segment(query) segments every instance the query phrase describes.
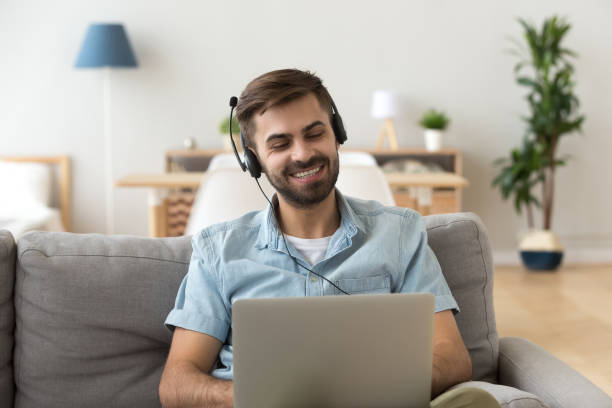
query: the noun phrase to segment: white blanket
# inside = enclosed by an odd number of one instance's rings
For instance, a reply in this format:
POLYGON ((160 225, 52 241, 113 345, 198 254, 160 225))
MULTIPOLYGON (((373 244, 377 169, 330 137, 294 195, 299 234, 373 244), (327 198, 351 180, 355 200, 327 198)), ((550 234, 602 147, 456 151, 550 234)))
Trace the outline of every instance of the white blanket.
POLYGON ((41 205, 32 205, 19 208, 9 208, 0 204, 0 229, 6 229, 11 232, 16 241, 27 231, 35 230, 52 231, 64 231, 61 220, 61 216, 59 210, 41 205))
POLYGON ((49 166, 39 163, 21 163, 5 162, 0 159, 0 229, 8 229, 17 241, 24 233, 30 230, 63 231, 60 213, 57 209, 50 207, 51 180, 49 166))

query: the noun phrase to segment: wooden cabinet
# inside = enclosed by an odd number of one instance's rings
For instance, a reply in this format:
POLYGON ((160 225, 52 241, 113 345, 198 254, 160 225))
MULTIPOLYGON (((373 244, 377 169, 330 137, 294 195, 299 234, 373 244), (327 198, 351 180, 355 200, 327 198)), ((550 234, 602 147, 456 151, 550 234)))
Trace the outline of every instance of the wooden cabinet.
MULTIPOLYGON (((373 155, 379 165, 385 168, 387 164, 394 160, 415 160, 427 164, 435 164, 441 171, 434 173, 416 173, 392 171, 385 173, 385 177, 391 188, 397 205, 416 209, 425 215, 430 214, 461 211, 461 190, 469 184, 462 176, 462 159, 461 152, 455 149, 445 149, 435 152, 429 152, 421 148, 405 148, 397 150, 357 149, 345 149, 345 151, 365 151, 373 155), (427 206, 417 199, 418 195, 424 192, 429 198, 427 206)), ((150 235, 156 237, 182 235, 189 217, 196 191, 212 158, 217 154, 228 152, 221 150, 192 150, 174 150, 166 152, 165 163, 166 172, 158 174, 136 174, 128 175, 116 181, 116 186, 149 188, 150 222, 150 235)))
POLYGON ((462 189, 468 185, 467 181, 462 176, 462 154, 458 149, 447 148, 434 152, 430 152, 423 148, 402 148, 397 150, 379 149, 354 149, 368 152, 374 156, 380 167, 392 161, 413 160, 441 168, 445 173, 444 175, 428 174, 412 174, 416 177, 408 177, 391 173, 388 177, 396 204, 397 205, 416 209, 425 214, 433 214, 453 212, 460 212, 462 208, 462 189), (413 189, 427 186, 431 188, 431 206, 420 206, 416 197, 420 192, 413 189), (401 179, 404 183, 393 183, 394 178, 401 179))
MULTIPOLYGON (((363 148, 365 149, 345 149, 345 151, 364 151, 373 155, 379 165, 384 168, 386 164, 395 161, 415 160, 425 164, 433 165, 442 169, 444 173, 432 174, 411 174, 392 172, 386 174, 389 182, 397 205, 416 209, 425 214, 429 214, 461 211, 461 189, 467 185, 467 181, 462 176, 462 156, 460 150, 449 148, 434 152, 430 152, 422 148, 404 148, 397 150, 363 148), (425 189, 430 189, 431 199, 431 205, 419 205, 418 195, 425 189)), ((167 172, 177 172, 206 171, 212 157, 220 153, 227 153, 227 151, 216 149, 195 149, 191 150, 171 150, 166 153, 165 166, 167 172)))

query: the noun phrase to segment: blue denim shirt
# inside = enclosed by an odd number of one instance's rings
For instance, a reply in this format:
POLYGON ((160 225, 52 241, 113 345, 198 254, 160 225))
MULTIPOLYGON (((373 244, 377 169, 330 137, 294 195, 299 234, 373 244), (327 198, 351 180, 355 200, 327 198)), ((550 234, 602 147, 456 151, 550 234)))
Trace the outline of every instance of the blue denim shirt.
MULTIPOLYGON (((288 254, 288 249, 277 228, 273 212, 269 206, 265 210, 249 213, 235 220, 213 225, 202 230, 192 237, 193 251, 188 271, 179 288, 174 308, 167 317, 165 324, 171 331, 176 326, 208 334, 220 340, 223 344, 216 367, 210 375, 222 379, 233 379, 233 360, 231 327, 232 305, 237 299, 336 295, 342 293, 329 283, 297 265, 288 254)), ((395 207, 386 207, 375 201, 367 201, 343 196, 336 190, 341 219, 340 226, 333 235, 323 260, 311 266, 289 242, 289 252, 302 263, 351 294, 417 292, 428 292, 435 295, 435 312, 451 309, 458 313, 458 307, 441 272, 438 261, 427 243, 427 235, 420 214, 410 209, 395 207)))

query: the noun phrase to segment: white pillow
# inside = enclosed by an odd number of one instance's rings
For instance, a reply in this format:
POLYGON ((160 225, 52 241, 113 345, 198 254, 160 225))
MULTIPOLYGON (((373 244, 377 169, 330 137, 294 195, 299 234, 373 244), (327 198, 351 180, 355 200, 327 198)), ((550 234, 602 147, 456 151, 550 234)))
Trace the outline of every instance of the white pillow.
POLYGON ((9 162, 0 160, 0 181, 1 201, 0 206, 7 208, 12 208, 37 204, 45 206, 50 206, 51 196, 51 175, 49 165, 38 163, 9 162))

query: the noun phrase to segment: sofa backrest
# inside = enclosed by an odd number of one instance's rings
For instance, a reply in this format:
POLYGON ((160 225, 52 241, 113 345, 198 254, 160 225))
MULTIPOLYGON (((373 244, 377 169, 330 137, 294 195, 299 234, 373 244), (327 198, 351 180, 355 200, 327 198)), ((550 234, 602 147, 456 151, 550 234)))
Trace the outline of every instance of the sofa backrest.
MULTIPOLYGON (((157 391, 172 335, 162 324, 172 308, 178 288, 187 270, 191 252, 190 237, 158 239, 90 234, 32 232, 23 236, 18 242, 15 293, 16 322, 14 359, 15 403, 22 408, 79 406, 96 407, 118 406, 145 407, 160 406, 157 391)), ((490 251, 486 233, 478 217, 472 214, 450 214, 425 217, 430 245, 436 254, 461 311, 455 318, 472 358, 474 378, 496 381, 498 343, 492 300, 492 271, 490 251)))
POLYGON ((13 407, 14 384, 13 375, 12 356, 14 340, 14 310, 13 299, 14 277, 16 246, 11 233, 5 230, 0 230, 0 407, 13 407))
POLYGON ((428 242, 437 257, 448 284, 461 310, 455 317, 464 341, 472 359, 473 371, 473 379, 497 383, 497 366, 499 346, 493 303, 493 267, 490 246, 486 230, 479 218, 474 213, 455 213, 430 216, 425 217, 425 222, 428 233, 428 242))
POLYGON ((15 290, 15 305, 16 321, 14 361, 16 390, 15 405, 22 408, 37 407, 108 407, 113 406, 136 407, 159 407, 158 387, 172 335, 162 323, 173 306, 178 287, 187 269, 191 251, 190 237, 158 239, 90 234, 34 232, 25 235, 18 242, 17 272, 15 290))

